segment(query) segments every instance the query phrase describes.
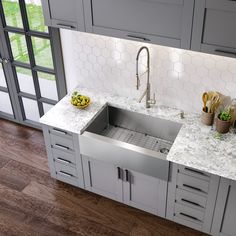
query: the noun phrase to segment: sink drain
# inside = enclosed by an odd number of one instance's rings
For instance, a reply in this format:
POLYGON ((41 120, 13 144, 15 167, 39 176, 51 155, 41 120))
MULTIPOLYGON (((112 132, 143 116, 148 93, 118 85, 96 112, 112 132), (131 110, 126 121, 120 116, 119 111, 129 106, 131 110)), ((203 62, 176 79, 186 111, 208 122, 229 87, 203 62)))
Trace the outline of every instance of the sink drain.
POLYGON ((165 148, 161 148, 160 151, 160 152, 164 154, 168 154, 169 153, 169 149, 165 148))

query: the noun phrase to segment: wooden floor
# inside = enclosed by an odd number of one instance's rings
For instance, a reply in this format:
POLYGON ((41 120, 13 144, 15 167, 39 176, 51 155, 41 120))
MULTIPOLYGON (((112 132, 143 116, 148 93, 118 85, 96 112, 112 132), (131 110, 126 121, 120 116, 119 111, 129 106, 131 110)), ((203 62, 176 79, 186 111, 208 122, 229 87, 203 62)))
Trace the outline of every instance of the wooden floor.
POLYGON ((62 183, 51 178, 49 172, 43 138, 41 132, 30 128, 23 127, 7 121, 0 119, 0 236, 12 235, 21 236, 53 235, 60 236, 70 235, 89 236, 119 236, 123 235, 138 236, 199 236, 203 234, 152 215, 85 191, 62 183))

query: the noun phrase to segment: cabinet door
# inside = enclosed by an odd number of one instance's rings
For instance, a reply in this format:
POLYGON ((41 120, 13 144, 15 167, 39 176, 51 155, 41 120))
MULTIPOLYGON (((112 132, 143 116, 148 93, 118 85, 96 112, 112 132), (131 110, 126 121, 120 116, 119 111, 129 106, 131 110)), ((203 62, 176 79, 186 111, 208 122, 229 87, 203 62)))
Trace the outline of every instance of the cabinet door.
POLYGON ((167 190, 167 181, 165 181, 152 177, 133 171, 125 170, 124 183, 124 203, 128 205, 132 206, 159 216, 165 217, 166 200, 167 190))
POLYGON ((195 2, 195 7, 193 28, 192 43, 191 47, 193 50, 216 54, 226 56, 236 57, 236 32, 235 28, 236 16, 236 1, 230 0, 199 0, 195 2))
POLYGON ((212 228, 212 234, 216 236, 235 236, 236 234, 236 182, 225 179, 221 179, 218 195, 216 205, 215 211, 212 228))
POLYGON ((72 29, 77 30, 83 31, 85 30, 84 21, 83 4, 83 0, 42 0, 43 10, 44 11, 45 23, 49 26, 60 28, 72 29))
POLYGON ((121 169, 111 164, 97 160, 84 156, 82 156, 84 172, 85 183, 85 187, 87 190, 98 194, 109 198, 114 200, 122 202, 123 201, 122 192, 123 192, 122 187, 122 176, 121 169))
POLYGON ((144 0, 88 0, 84 2, 85 12, 86 31, 117 37, 158 44, 189 49, 190 45, 194 0, 154 0, 150 1, 144 0))

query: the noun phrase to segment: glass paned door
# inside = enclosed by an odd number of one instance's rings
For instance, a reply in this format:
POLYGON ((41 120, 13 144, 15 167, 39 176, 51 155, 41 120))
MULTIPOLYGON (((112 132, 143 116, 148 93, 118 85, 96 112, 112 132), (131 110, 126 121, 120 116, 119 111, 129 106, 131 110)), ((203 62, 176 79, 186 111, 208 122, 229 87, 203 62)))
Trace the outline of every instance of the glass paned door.
MULTIPOLYGON (((3 57, 1 52, 0 55, 0 114, 5 115, 3 116, 8 116, 13 118, 13 111, 12 104, 10 98, 7 84, 6 79, 5 71, 4 66, 5 68, 4 63, 8 63, 8 61, 4 58, 3 57)), ((1 46, 0 49, 1 51, 1 46)))
MULTIPOLYGON (((63 97, 66 93, 65 79, 61 69, 63 66, 62 60, 57 59, 63 56, 61 55, 59 31, 55 29, 49 28, 44 24, 44 19, 42 11, 41 0, 0 0, 0 26, 2 33, 0 30, 0 36, 3 40, 5 44, 4 48, 7 52, 11 70, 11 80, 14 85, 16 93, 16 99, 18 100, 20 108, 18 109, 23 123, 37 124, 41 116, 51 107, 57 103, 59 99, 63 97), (55 50, 55 43, 57 46, 57 50, 55 50), (58 69, 56 68, 60 68, 60 74, 58 69), (63 77, 65 81, 61 81, 63 77)), ((1 66, 0 68, 0 85, 6 86, 1 78, 1 66)))

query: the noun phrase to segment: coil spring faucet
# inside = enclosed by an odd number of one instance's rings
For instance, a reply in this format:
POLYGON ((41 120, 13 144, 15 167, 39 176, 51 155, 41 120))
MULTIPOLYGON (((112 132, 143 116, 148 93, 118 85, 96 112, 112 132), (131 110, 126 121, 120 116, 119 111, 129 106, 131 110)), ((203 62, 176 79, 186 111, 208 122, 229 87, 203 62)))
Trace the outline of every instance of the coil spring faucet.
POLYGON ((136 75, 137 83, 136 87, 138 91, 140 87, 140 83, 139 66, 139 57, 142 51, 145 50, 146 50, 147 54, 147 71, 143 73, 147 73, 147 83, 146 88, 144 92, 139 100, 139 103, 141 103, 141 102, 145 95, 146 95, 146 108, 150 108, 152 103, 152 105, 156 104, 155 96, 155 92, 152 100, 150 97, 151 88, 150 79, 150 54, 149 49, 145 46, 144 46, 140 48, 137 54, 136 61, 136 75))

